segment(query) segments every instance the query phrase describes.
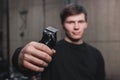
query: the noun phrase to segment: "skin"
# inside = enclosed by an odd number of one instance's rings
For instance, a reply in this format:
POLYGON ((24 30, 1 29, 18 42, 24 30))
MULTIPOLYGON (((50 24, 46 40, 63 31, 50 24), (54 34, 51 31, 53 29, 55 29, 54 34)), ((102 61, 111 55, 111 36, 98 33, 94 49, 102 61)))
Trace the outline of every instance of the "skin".
POLYGON ((35 42, 33 41, 29 43, 21 50, 19 57, 18 63, 19 63, 20 68, 24 68, 29 69, 36 72, 40 72, 44 71, 44 68, 47 67, 49 62, 51 62, 52 58, 51 56, 55 53, 55 50, 51 49, 47 46, 41 43, 35 42))
MULTIPOLYGON (((19 57, 19 65, 21 68, 25 67, 23 68, 29 69, 36 72, 40 72, 44 71, 44 68, 48 66, 48 65, 51 61, 52 59, 52 55, 55 54, 55 50, 51 49, 47 46, 41 43, 35 42, 33 41, 29 43, 21 50, 19 57)), ((82 44, 83 42, 82 38, 85 30, 87 27, 87 21, 85 20, 85 16, 82 12, 81 14, 69 16, 67 17, 63 25, 63 27, 66 33, 66 36, 63 38, 68 42, 74 44, 82 44)))
POLYGON ((68 42, 75 44, 79 44, 83 43, 83 42, 82 38, 86 28, 87 28, 87 21, 85 19, 85 15, 82 13, 80 14, 67 17, 63 25, 65 27, 63 27, 66 33, 66 35, 64 39, 68 42))

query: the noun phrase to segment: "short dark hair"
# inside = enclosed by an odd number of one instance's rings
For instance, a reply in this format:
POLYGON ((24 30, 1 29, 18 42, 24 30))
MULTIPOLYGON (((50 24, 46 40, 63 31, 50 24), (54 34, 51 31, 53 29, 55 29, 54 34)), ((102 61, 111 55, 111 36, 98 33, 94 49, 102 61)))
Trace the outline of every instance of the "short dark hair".
POLYGON ((66 5, 65 8, 64 7, 60 14, 61 22, 63 24, 66 18, 73 15, 81 14, 81 13, 85 14, 85 19, 87 22, 87 12, 85 8, 83 6, 76 4, 71 3, 71 4, 66 5))

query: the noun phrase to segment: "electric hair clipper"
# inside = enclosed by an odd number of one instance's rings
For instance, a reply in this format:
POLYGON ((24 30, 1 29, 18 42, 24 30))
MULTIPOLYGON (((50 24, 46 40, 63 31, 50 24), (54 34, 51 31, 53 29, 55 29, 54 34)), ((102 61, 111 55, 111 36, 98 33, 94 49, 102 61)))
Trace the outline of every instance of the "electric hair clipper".
POLYGON ((39 42, 43 43, 49 47, 52 48, 55 46, 57 39, 57 32, 59 30, 50 26, 48 27, 43 30, 43 34, 42 38, 39 42))

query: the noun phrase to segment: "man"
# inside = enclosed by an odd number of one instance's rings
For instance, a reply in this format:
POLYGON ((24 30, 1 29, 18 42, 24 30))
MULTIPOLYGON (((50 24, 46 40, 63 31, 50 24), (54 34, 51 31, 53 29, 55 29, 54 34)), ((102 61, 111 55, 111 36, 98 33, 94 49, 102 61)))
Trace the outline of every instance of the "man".
POLYGON ((83 39, 83 35, 87 27, 87 14, 86 10, 82 6, 75 4, 69 4, 62 10, 60 16, 62 25, 66 35, 65 35, 64 39, 58 42, 54 48, 55 49, 51 49, 45 45, 41 43, 35 42, 31 42, 22 48, 17 49, 13 57, 13 63, 15 67, 23 73, 27 73, 27 75, 31 74, 31 75, 33 74, 29 72, 41 72, 42 74, 42 80, 104 80, 105 78, 104 61, 100 51, 84 42, 83 39), (18 57, 18 60, 15 58, 18 57))

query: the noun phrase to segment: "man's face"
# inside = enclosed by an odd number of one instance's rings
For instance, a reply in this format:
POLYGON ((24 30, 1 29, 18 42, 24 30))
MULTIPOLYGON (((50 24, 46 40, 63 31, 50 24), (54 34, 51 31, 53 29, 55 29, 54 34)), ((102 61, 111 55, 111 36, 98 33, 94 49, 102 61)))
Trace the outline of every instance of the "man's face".
POLYGON ((82 12, 81 14, 69 16, 67 17, 63 25, 66 33, 66 38, 72 41, 77 41, 81 40, 84 32, 87 27, 87 21, 85 20, 85 16, 82 12))

